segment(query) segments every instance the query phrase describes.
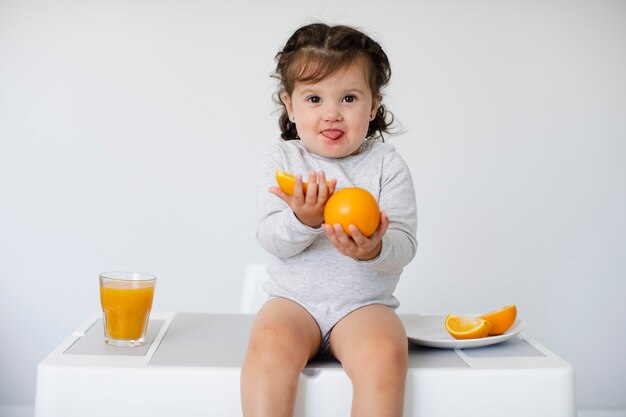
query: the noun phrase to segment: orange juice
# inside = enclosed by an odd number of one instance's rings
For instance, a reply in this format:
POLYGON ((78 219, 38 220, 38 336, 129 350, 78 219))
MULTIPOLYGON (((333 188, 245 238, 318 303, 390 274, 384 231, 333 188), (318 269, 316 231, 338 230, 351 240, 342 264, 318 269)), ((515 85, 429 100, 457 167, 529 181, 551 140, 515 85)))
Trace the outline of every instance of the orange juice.
POLYGON ((104 313, 106 330, 107 336, 114 339, 135 340, 142 338, 144 335, 152 305, 154 292, 154 287, 140 288, 112 288, 103 286, 100 289, 101 302, 104 313))
POLYGON ((156 277, 146 274, 131 272, 107 272, 100 274, 100 296, 104 319, 105 342, 114 346, 127 347, 140 346, 144 344, 144 338, 147 329, 150 312, 152 307, 156 277))

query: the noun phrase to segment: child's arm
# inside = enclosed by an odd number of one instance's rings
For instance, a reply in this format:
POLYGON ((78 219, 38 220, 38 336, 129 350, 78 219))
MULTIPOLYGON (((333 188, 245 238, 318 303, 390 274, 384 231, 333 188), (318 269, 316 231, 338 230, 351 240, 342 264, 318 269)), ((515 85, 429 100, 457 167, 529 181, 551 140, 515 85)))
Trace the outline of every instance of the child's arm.
MULTIPOLYGON (((275 172, 277 168, 285 169, 285 156, 277 146, 265 160, 261 168, 261 175, 258 193, 258 216, 257 239, 263 248, 273 255, 282 258, 287 258, 298 254, 310 246, 322 231, 320 227, 323 217, 323 207, 327 198, 334 190, 334 182, 327 186, 324 178, 322 187, 308 186, 307 195, 303 195, 301 185, 302 181, 301 177, 297 179, 294 195, 290 197, 283 193, 276 185, 275 172)), ((311 184, 316 183, 317 174, 312 178, 311 184)))
POLYGON ((417 249, 416 229, 417 225, 417 211, 414 185, 410 171, 406 163, 398 153, 394 152, 387 155, 384 161, 383 172, 381 178, 381 193, 379 199, 379 204, 381 211, 385 212, 389 219, 389 225, 386 232, 382 238, 382 247, 379 256, 369 263, 369 267, 379 271, 383 271, 407 265, 415 256, 417 249))

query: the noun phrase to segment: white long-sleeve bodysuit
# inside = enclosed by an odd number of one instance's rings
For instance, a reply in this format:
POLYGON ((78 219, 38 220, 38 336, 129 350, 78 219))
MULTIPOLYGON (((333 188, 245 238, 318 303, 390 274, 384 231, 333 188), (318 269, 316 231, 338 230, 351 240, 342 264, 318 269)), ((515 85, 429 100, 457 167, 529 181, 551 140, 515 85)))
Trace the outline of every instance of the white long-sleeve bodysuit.
POLYGON ((404 266, 412 260, 416 251, 416 201, 412 177, 405 162, 391 145, 378 140, 366 140, 356 154, 338 159, 328 158, 309 153, 298 139, 276 144, 267 155, 262 168, 258 203, 259 219, 257 234, 258 242, 273 256, 267 268, 270 279, 264 287, 270 296, 288 298, 302 305, 317 321, 324 341, 337 321, 353 311, 369 304, 382 304, 395 308, 400 304, 393 294, 404 266), (368 190, 377 200, 381 210, 389 216, 390 224, 383 237, 381 253, 371 261, 359 261, 338 252, 320 228, 315 229, 302 224, 285 202, 266 190, 276 184, 275 173, 278 168, 293 174, 302 174, 305 181, 310 171, 324 171, 327 179, 337 178, 337 188, 360 187, 368 190))

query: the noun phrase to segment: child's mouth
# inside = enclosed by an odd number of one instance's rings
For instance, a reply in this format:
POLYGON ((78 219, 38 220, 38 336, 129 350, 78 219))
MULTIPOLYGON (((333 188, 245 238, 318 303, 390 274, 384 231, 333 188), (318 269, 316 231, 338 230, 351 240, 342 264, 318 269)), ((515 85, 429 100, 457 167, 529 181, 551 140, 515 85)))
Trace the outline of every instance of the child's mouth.
POLYGON ((343 136, 344 132, 340 130, 336 129, 326 129, 321 132, 323 136, 327 138, 332 140, 336 140, 343 136))

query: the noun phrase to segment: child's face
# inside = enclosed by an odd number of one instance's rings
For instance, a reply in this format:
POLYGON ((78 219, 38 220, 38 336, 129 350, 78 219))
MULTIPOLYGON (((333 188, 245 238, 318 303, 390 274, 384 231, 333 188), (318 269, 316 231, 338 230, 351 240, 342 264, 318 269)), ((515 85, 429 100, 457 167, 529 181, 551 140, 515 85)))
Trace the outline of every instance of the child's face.
POLYGON ((308 151, 328 158, 340 158, 353 154, 365 140, 370 120, 378 107, 379 100, 373 97, 370 87, 366 79, 366 71, 358 60, 346 68, 339 70, 318 82, 312 83, 296 83, 291 96, 285 94, 282 98, 289 114, 294 120, 300 140, 308 151))

